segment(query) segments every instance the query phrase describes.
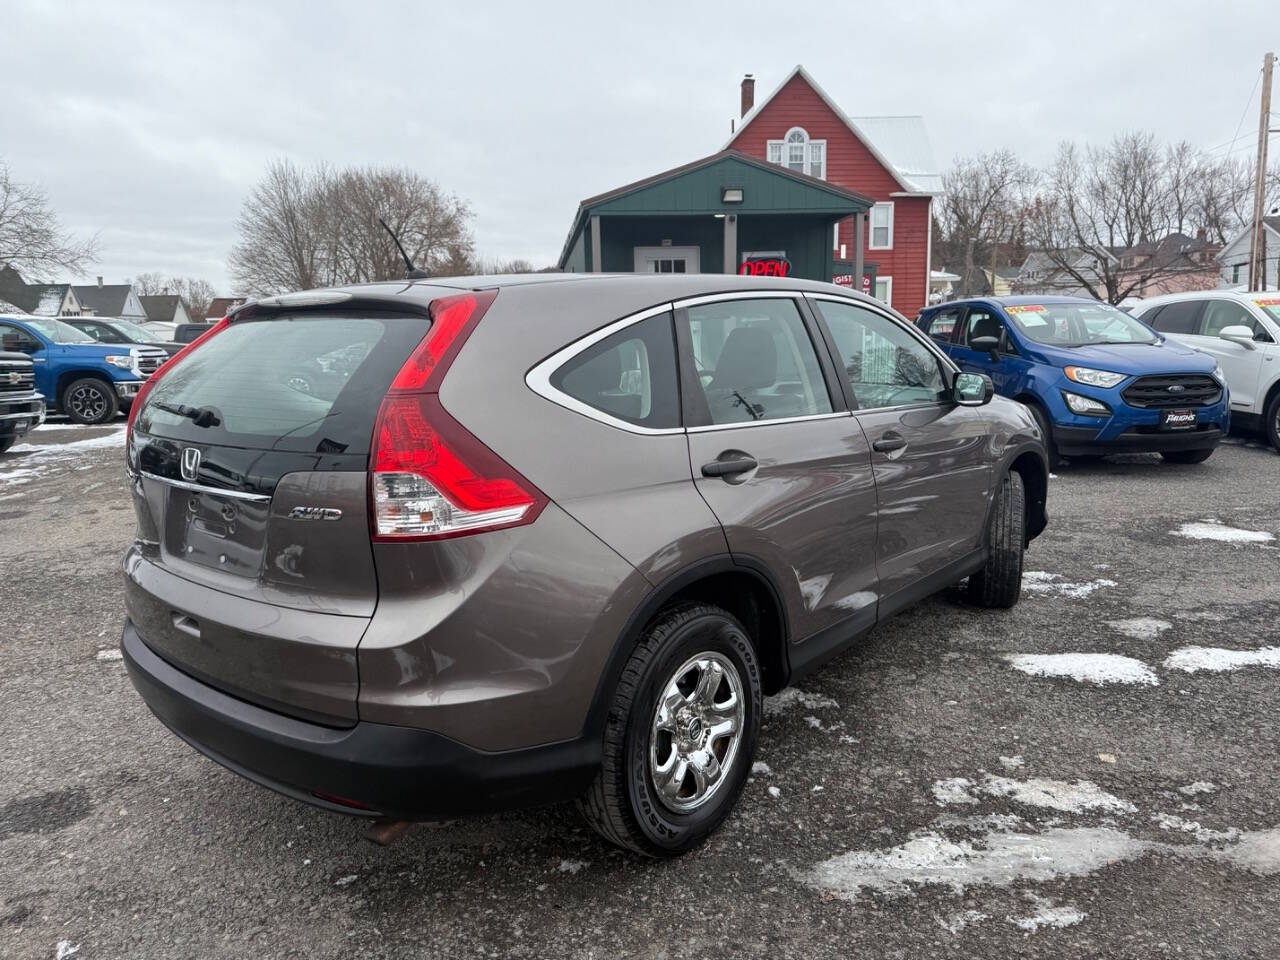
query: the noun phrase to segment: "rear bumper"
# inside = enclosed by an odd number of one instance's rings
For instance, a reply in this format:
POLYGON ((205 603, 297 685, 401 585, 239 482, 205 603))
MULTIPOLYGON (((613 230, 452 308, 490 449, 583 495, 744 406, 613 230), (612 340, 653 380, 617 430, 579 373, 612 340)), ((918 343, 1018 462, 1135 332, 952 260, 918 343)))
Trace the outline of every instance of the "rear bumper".
POLYGON ((578 740, 497 753, 476 750, 435 732, 363 721, 350 728, 334 728, 286 716, 234 698, 177 670, 147 647, 129 620, 125 622, 121 648, 131 681, 154 714, 177 736, 211 759, 254 782, 288 796, 326 809, 355 815, 424 819, 480 813, 565 801, 586 791, 600 763, 600 745, 578 740), (342 798, 363 805, 363 809, 325 798, 342 798))
POLYGON ((1099 430, 1087 428, 1055 426, 1053 436, 1060 454, 1070 456, 1176 451, 1214 448, 1226 434, 1214 424, 1201 429, 1183 432, 1147 432, 1130 429, 1104 440, 1099 440, 1099 430))

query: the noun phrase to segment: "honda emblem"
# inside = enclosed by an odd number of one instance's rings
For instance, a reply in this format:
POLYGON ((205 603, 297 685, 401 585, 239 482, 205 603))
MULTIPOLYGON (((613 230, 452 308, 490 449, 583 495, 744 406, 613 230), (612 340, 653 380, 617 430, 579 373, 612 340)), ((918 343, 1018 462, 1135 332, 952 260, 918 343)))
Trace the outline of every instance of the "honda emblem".
POLYGON ((181 473, 183 479, 194 482, 198 477, 201 458, 201 452, 198 448, 187 447, 182 450, 181 473))

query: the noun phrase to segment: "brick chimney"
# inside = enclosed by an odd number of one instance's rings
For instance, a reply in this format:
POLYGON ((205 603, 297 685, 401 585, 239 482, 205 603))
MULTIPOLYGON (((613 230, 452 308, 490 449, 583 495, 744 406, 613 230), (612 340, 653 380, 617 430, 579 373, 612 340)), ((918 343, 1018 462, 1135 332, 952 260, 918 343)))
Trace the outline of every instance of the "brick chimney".
POLYGON ((741 108, 740 117, 744 117, 753 108, 754 102, 754 94, 755 80, 752 74, 746 74, 741 82, 741 89, 740 104, 741 108))
POLYGON ((102 288, 103 284, 103 277, 101 276, 97 276, 97 286, 102 288))

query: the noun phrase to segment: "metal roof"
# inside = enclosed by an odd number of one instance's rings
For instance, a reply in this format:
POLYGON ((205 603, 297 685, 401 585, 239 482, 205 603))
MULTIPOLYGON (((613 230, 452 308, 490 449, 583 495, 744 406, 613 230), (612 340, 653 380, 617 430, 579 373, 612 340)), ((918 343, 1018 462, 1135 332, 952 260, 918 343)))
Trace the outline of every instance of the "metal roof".
POLYGON ((941 194, 943 185, 923 117, 916 115, 901 116, 849 116, 849 120, 863 135, 863 139, 871 141, 902 178, 907 179, 916 192, 941 194))

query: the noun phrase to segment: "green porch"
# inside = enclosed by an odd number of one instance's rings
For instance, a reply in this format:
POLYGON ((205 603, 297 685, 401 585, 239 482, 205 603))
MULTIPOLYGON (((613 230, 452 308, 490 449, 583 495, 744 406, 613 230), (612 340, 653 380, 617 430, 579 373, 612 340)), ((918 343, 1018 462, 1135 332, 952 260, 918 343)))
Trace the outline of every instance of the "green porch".
POLYGON ((833 225, 850 215, 856 218, 855 238, 863 236, 863 220, 872 200, 819 180, 735 151, 725 151, 581 202, 558 264, 568 272, 644 272, 759 273, 831 281, 834 276, 863 274, 862 249, 855 250, 852 262, 838 266, 834 258, 833 225))

